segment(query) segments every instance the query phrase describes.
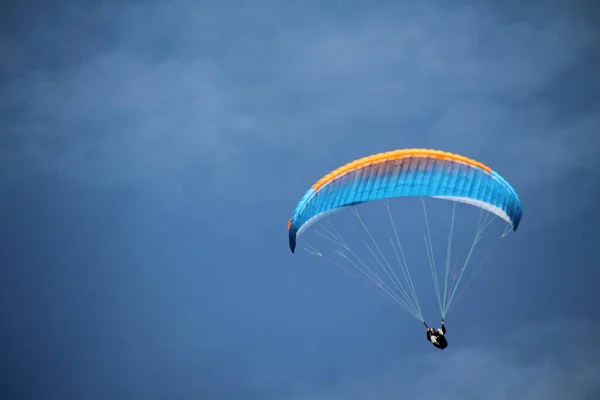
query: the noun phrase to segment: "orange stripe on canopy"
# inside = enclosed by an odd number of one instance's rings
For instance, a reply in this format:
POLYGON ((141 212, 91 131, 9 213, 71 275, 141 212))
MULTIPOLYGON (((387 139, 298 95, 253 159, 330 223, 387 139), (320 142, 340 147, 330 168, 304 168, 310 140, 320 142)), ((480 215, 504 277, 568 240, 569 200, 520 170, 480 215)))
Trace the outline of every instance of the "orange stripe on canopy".
POLYGON ((411 157, 437 158, 443 160, 462 162, 474 166, 478 167, 489 173, 493 172, 491 168, 479 162, 463 156, 448 152, 438 150, 422 149, 402 149, 398 150, 380 153, 359 159, 346 164, 329 173, 316 182, 312 187, 315 191, 319 190, 322 186, 342 175, 350 171, 373 164, 388 161, 411 157))

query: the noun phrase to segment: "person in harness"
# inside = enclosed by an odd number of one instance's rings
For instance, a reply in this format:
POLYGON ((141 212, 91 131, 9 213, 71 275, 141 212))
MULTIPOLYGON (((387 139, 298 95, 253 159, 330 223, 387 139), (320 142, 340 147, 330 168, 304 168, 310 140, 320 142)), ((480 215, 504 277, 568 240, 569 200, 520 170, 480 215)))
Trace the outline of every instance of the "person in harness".
POLYGON ((441 324, 441 328, 436 330, 436 329, 428 327, 425 323, 426 329, 427 340, 431 342, 435 347, 442 350, 446 348, 448 344, 446 337, 445 338, 446 329, 443 318, 441 324))

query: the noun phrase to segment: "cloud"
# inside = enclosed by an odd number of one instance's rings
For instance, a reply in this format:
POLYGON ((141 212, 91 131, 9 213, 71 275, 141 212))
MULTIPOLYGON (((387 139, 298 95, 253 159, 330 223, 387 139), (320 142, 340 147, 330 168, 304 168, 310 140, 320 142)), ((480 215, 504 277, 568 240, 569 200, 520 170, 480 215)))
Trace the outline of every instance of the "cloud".
POLYGON ((504 337, 491 332, 492 343, 486 344, 486 338, 474 336, 472 346, 450 349, 442 353, 432 351, 423 356, 404 358, 393 364, 386 366, 380 376, 352 382, 341 381, 328 387, 300 388, 296 394, 280 399, 291 400, 303 399, 314 400, 373 400, 395 398, 430 398, 503 400, 516 399, 533 400, 594 399, 600 394, 600 385, 596 378, 600 371, 600 367, 596 361, 600 354, 600 342, 594 334, 600 327, 597 322, 576 319, 535 324, 513 332, 504 337))
MULTIPOLYGON (((577 62, 593 42, 595 33, 588 21, 574 18, 570 13, 549 13, 543 21, 504 22, 492 7, 465 5, 449 10, 430 5, 367 12, 361 20, 347 20, 334 14, 330 19, 298 4, 290 10, 258 6, 254 8, 222 6, 212 10, 219 22, 207 17, 210 11, 198 3, 181 2, 167 7, 161 4, 118 6, 102 6, 93 16, 73 5, 52 24, 35 28, 53 33, 45 36, 19 37, 2 43, 2 54, 12 55, 6 68, 10 79, 0 102, 8 109, 15 110, 7 127, 1 154, 3 179, 50 170, 62 178, 80 181, 168 179, 203 165, 222 179, 243 168, 248 147, 262 148, 266 153, 288 149, 316 156, 344 146, 349 137, 365 143, 364 152, 387 150, 391 135, 404 138, 393 146, 418 145, 447 148, 476 155, 501 144, 507 158, 516 158, 541 130, 547 130, 558 105, 528 101, 525 105, 528 115, 524 122, 509 121, 514 103, 542 90, 577 62), (33 51, 54 49, 63 62, 52 69, 43 67, 49 60, 33 57, 33 51), (88 27, 68 48, 64 41, 77 35, 81 18, 89 19, 88 27), (103 42, 93 32, 101 25, 111 33, 103 42), (295 11, 301 17, 288 24, 295 11)), ((580 147, 568 147, 562 137, 538 146, 537 160, 547 160, 560 148, 569 160, 580 147)), ((596 128, 597 121, 586 115, 588 131, 596 128)), ((583 124, 573 120, 570 131, 583 124)))

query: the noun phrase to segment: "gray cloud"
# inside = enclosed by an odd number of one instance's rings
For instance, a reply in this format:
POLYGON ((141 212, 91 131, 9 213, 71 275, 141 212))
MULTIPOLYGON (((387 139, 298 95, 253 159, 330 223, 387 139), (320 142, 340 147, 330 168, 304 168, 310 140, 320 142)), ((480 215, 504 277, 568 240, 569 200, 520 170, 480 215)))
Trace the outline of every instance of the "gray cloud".
POLYGON ((295 389, 298 393, 281 399, 340 400, 387 399, 391 397, 428 398, 507 400, 517 398, 526 400, 535 399, 559 400, 568 398, 585 400, 595 399, 600 393, 600 384, 595 377, 600 372, 600 368, 595 360, 600 354, 600 342, 593 334, 599 328, 595 322, 573 319, 534 324, 508 334, 504 337, 491 332, 485 336, 475 333, 474 345, 449 349, 443 353, 432 351, 428 354, 401 358, 395 363, 386 366, 381 375, 351 382, 334 383, 328 387, 312 389, 300 386, 295 389), (587 334, 588 340, 581 340, 587 334))
POLYGON ((585 146, 570 137, 576 128, 579 137, 589 138, 599 122, 589 114, 571 122, 567 130, 553 126, 557 105, 530 99, 579 62, 595 41, 595 31, 590 22, 567 13, 550 13, 541 21, 504 22, 495 8, 467 4, 448 11, 429 5, 405 12, 369 12, 362 21, 347 25, 322 18, 301 20, 285 28, 274 10, 261 15, 261 9, 241 11, 226 7, 214 9, 221 17, 218 23, 208 18, 203 6, 183 2, 180 7, 126 5, 120 8, 116 19, 108 5, 89 16, 84 7, 71 6, 44 37, 32 35, 33 41, 25 47, 35 51, 43 44, 66 52, 65 35, 77 36, 78 18, 91 18, 91 26, 110 26, 111 40, 97 44, 93 29, 88 39, 69 43, 68 64, 57 70, 44 70, 29 63, 34 56, 15 53, 20 44, 14 40, 5 41, 2 50, 12 61, 7 67, 11 83, 4 89, 3 104, 18 105, 23 111, 6 128, 3 175, 10 174, 7 161, 23 167, 33 161, 43 170, 56 170, 60 176, 97 177, 154 177, 180 171, 200 158, 218 171, 234 173, 247 143, 267 149, 290 148, 316 155, 331 152, 348 138, 351 126, 363 127, 363 131, 352 129, 353 140, 374 140, 365 146, 375 152, 388 135, 399 135, 407 144, 449 148, 476 155, 491 147, 502 146, 505 158, 523 159, 522 152, 532 155, 537 168, 518 160, 528 172, 543 170, 542 160, 573 160, 573 155, 598 146, 585 146), (472 148, 454 145, 454 139, 466 135, 474 138, 472 148), (241 23, 240 34, 247 30, 253 35, 235 36, 226 28, 241 23), (527 113, 514 121, 514 108, 527 113), (261 30, 279 33, 272 37, 261 35, 261 30), (396 124, 394 130, 380 128, 383 124, 396 124), (549 140, 536 141, 541 130, 549 140), (111 168, 118 168, 121 174, 108 174, 111 168), (86 58, 75 57, 79 50, 86 58))

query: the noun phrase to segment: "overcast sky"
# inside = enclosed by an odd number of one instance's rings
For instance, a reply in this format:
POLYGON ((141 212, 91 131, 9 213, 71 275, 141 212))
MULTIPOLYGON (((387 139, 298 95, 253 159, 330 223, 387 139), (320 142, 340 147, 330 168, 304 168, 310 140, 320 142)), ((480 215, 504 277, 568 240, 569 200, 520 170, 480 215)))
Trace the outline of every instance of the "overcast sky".
MULTIPOLYGON (((48 2, 25 0, 0 4, 0 395, 3 399, 120 400, 374 400, 398 398, 586 400, 599 397, 600 301, 598 261, 600 181, 600 8, 591 0, 409 2, 405 1, 110 1, 48 2), (319 258, 288 251, 286 223, 298 201, 314 181, 344 163, 376 152, 413 147, 435 148, 459 153, 486 163, 512 183, 523 201, 524 216, 518 231, 506 237, 447 317, 449 347, 442 353, 426 341, 422 324, 319 258)), ((430 324, 438 322, 426 256, 412 265, 430 324)), ((424 247, 421 234, 405 238, 405 248, 424 247)), ((407 216, 402 224, 423 227, 422 216, 407 216)), ((469 245, 471 237, 456 236, 457 245, 469 245)))

